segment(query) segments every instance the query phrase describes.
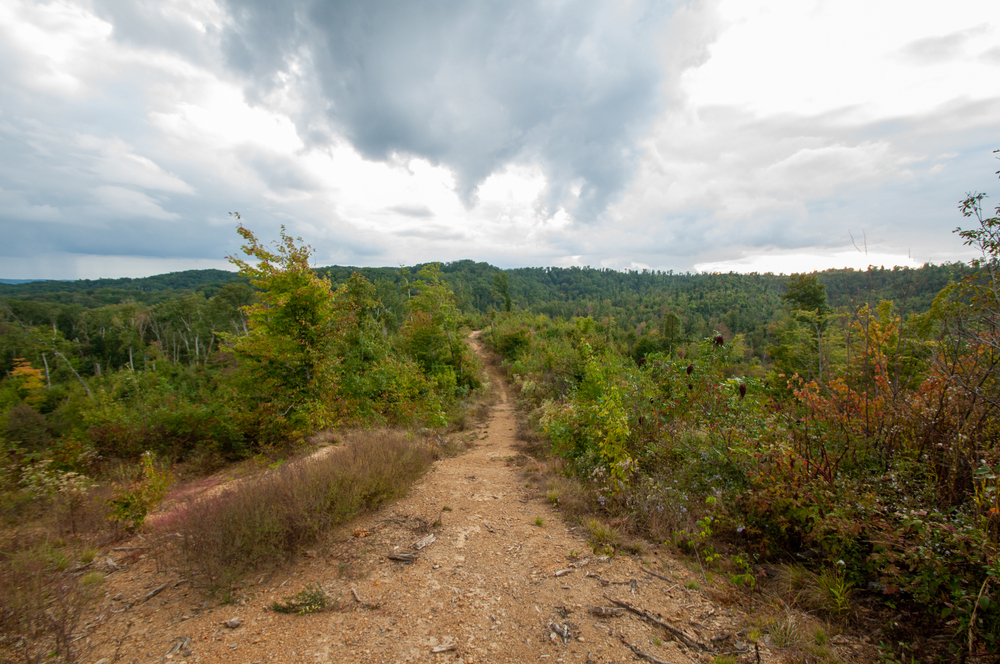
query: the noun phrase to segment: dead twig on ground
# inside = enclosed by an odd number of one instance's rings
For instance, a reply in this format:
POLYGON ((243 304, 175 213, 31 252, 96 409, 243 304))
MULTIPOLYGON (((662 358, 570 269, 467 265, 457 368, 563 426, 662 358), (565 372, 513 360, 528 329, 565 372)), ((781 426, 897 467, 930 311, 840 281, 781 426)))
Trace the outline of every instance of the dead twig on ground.
POLYGON ((685 633, 662 620, 648 610, 637 607, 627 602, 615 599, 605 596, 605 599, 639 616, 648 621, 661 627, 679 642, 693 649, 704 651, 709 651, 711 648, 693 639, 685 633))
POLYGON ((654 664, 673 664, 665 660, 662 660, 652 655, 641 650, 637 647, 630 643, 625 639, 624 635, 620 635, 619 638, 621 642, 631 650, 638 657, 651 662, 654 664))
POLYGON ((363 608, 374 610, 379 608, 381 606, 378 604, 374 604, 368 603, 362 600, 354 587, 350 587, 350 591, 355 601, 363 608))
POLYGON ((607 580, 603 578, 598 574, 592 573, 587 573, 584 578, 594 578, 598 580, 603 586, 614 585, 633 585, 636 581, 633 579, 623 581, 619 581, 607 580))
POLYGON ((642 571, 650 575, 665 581, 670 582, 674 580, 666 576, 653 571, 645 567, 641 567, 642 571))

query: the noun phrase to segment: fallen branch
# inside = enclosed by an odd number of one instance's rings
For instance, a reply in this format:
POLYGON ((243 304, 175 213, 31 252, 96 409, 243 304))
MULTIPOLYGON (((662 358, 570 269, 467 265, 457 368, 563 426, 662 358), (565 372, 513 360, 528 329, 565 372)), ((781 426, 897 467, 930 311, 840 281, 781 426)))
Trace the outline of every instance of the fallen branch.
POLYGON ((591 606, 587 609, 590 614, 599 617, 621 617, 624 613, 624 609, 613 607, 591 606))
POLYGON ((653 571, 645 567, 641 567, 642 571, 650 575, 660 579, 668 582, 672 582, 674 580, 666 576, 653 571))
POLYGON ((639 608, 624 601, 618 600, 605 596, 605 599, 637 615, 646 620, 663 628, 679 642, 693 649, 708 651, 709 647, 693 639, 682 631, 665 622, 646 609, 639 608))
POLYGON ((624 581, 617 581, 605 580, 598 574, 591 573, 587 573, 584 578, 594 578, 598 580, 603 586, 614 585, 631 585, 635 583, 635 579, 631 579, 624 581))
POLYGON ((141 603, 147 601, 161 592, 170 584, 166 583, 162 584, 148 593, 143 597, 134 603, 141 603))
POLYGON ((641 650, 627 641, 623 635, 620 635, 621 642, 631 650, 638 657, 649 661, 655 664, 673 664, 664 660, 662 660, 652 655, 641 650))

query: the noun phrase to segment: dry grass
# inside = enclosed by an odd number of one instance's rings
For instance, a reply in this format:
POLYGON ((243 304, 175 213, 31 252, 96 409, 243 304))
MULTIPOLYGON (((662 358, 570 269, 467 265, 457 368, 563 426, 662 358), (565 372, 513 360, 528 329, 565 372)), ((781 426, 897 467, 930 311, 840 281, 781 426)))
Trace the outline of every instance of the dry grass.
POLYGON ((333 527, 346 521, 362 511, 372 509, 405 493, 409 487, 431 464, 434 455, 427 445, 399 431, 383 430, 343 434, 344 445, 321 458, 303 459, 285 464, 253 480, 243 481, 231 489, 193 501, 158 519, 156 527, 160 532, 180 534, 168 553, 180 566, 210 589, 228 595, 247 573, 278 566, 333 527))
POLYGON ((779 600, 760 606, 748 616, 743 634, 751 642, 759 642, 781 651, 783 661, 790 663, 831 664, 841 661, 831 643, 831 627, 808 613, 801 612, 779 600))
POLYGON ((82 626, 83 617, 99 593, 104 574, 93 569, 85 559, 89 557, 93 561, 93 547, 84 545, 78 540, 67 541, 54 536, 43 528, 10 532, 3 543, 0 561, 0 662, 29 662, 52 661, 73 663, 79 661, 85 644, 77 641, 76 635, 82 626))

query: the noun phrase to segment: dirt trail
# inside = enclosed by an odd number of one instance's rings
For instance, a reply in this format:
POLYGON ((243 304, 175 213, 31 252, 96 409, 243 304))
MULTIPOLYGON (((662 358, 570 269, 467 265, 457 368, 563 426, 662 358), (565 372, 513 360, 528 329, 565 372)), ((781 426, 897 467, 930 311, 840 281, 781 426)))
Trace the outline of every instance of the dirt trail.
MULTIPOLYGON (((655 548, 640 557, 591 555, 583 533, 565 524, 555 510, 526 486, 521 470, 512 462, 519 452, 515 444, 516 415, 502 379, 489 368, 502 396, 472 450, 458 457, 441 459, 406 498, 357 520, 327 543, 274 577, 251 581, 237 605, 212 605, 186 583, 175 586, 176 572, 157 571, 154 561, 140 558, 106 580, 109 590, 100 627, 92 633, 90 661, 123 662, 179 661, 208 662, 620 662, 637 660, 622 639, 642 651, 667 662, 711 662, 713 657, 692 644, 708 644, 719 654, 744 646, 737 638, 711 640, 741 628, 738 612, 714 604, 704 592, 686 587, 689 582, 704 583, 702 577, 655 548), (340 600, 341 610, 299 616, 274 613, 267 607, 306 588, 315 583, 340 600), (611 598, 648 610, 690 640, 685 647, 666 629, 629 614, 601 618, 590 613, 587 607, 614 607, 611 598), (388 560, 389 553, 414 552, 413 543, 432 532, 437 538, 409 563, 388 560), (166 584, 157 596, 118 615, 122 601, 166 584), (234 617, 243 622, 236 630, 221 624, 234 617), (643 572, 643 559, 664 578, 643 572), (133 623, 118 647, 127 620, 133 623), (446 645, 455 649, 435 654, 446 645)), ((772 652, 762 648, 760 661, 776 661, 772 652)), ((478 353, 485 352, 475 337, 471 343, 478 353)))

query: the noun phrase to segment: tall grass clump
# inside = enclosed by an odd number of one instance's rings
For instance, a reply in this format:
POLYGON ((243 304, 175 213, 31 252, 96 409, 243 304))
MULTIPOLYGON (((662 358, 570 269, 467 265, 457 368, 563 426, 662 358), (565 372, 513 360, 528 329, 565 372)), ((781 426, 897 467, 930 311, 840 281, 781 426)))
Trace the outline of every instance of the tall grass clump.
POLYGON ((345 444, 320 458, 306 458, 284 465, 257 478, 246 480, 206 498, 197 499, 158 522, 157 529, 179 535, 172 551, 180 564, 212 591, 228 595, 246 574, 275 566, 286 561, 304 547, 316 542, 323 533, 358 514, 401 496, 433 461, 433 452, 422 443, 401 432, 382 429, 345 435, 345 444))
POLYGON ((31 534, 19 533, 7 536, 0 545, 0 656, 0 662, 25 663, 48 661, 71 663, 80 661, 88 647, 78 636, 85 614, 99 594, 99 587, 104 575, 95 571, 85 575, 78 572, 88 566, 81 561, 87 552, 59 538, 50 539, 46 534, 31 534))

